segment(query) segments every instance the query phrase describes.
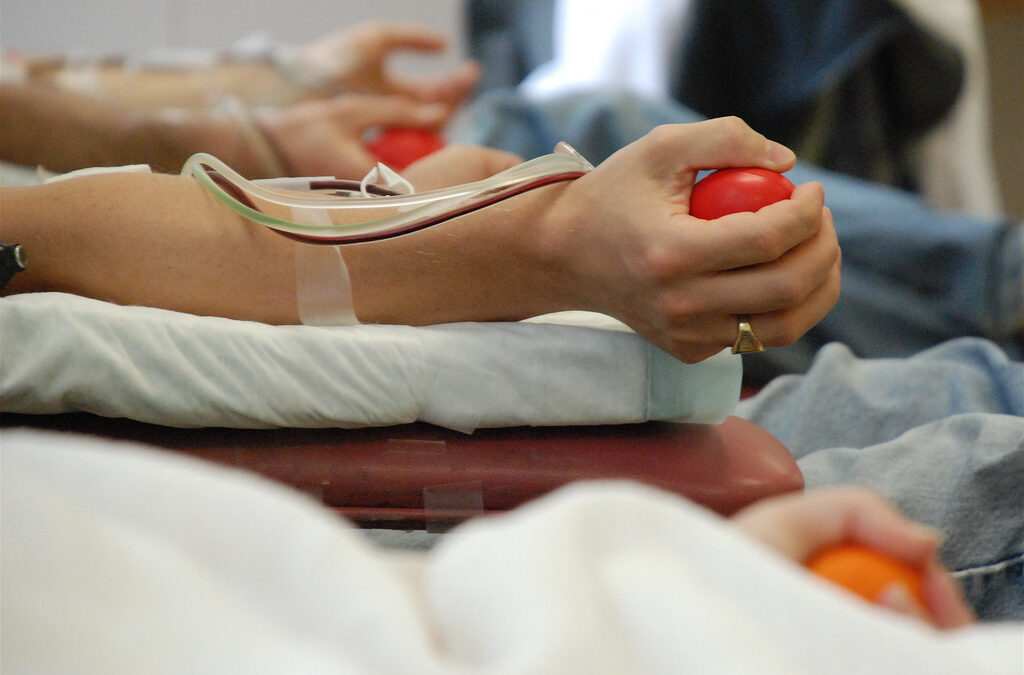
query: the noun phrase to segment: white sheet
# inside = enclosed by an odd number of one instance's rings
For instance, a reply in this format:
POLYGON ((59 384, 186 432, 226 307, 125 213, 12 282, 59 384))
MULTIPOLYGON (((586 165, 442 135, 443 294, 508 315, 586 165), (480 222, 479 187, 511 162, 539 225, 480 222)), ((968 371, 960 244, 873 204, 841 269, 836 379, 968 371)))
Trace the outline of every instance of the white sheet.
POLYGON ((938 632, 912 620, 860 603, 723 526, 719 518, 669 494, 621 482, 567 487, 510 515, 478 520, 453 531, 428 555, 410 558, 372 548, 362 536, 301 495, 254 476, 131 445, 27 431, 2 433, 2 638, 5 673, 228 673, 559 674, 723 673, 798 674, 1019 673, 1024 636, 1021 623, 938 632))
POLYGON ((517 323, 468 323, 421 327, 369 325, 338 327, 274 326, 137 307, 125 307, 58 292, 0 298, 0 410, 40 414, 79 411, 181 427, 222 426, 243 428, 380 426, 422 421, 468 432, 477 427, 618 423, 670 420, 716 423, 730 414, 739 399, 741 358, 723 353, 697 365, 682 364, 608 317, 580 312, 517 323))

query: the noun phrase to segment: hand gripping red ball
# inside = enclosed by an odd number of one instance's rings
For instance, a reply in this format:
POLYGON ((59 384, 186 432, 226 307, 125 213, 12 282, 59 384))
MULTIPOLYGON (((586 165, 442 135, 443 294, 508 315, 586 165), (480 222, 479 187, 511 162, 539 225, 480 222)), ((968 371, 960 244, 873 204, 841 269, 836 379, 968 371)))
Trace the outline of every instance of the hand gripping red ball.
POLYGON ((770 170, 758 168, 728 168, 716 171, 696 183, 691 194, 690 205, 690 214, 700 219, 711 220, 733 213, 744 212, 755 212, 765 206, 790 197, 795 188, 794 184, 781 174, 770 170))

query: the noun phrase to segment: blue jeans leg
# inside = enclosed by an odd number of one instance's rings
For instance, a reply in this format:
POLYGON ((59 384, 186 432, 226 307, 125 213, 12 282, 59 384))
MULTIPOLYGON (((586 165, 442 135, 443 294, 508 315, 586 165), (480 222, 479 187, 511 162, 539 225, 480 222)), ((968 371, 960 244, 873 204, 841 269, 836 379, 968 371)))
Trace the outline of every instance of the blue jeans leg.
POLYGON ((945 343, 911 358, 859 360, 849 349, 836 343, 822 349, 807 374, 780 377, 739 406, 738 414, 772 432, 794 452, 809 488, 831 485, 864 485, 882 493, 910 517, 939 529, 946 537, 941 552, 942 562, 956 572, 972 605, 982 619, 1024 619, 1024 364, 1011 360, 991 342, 970 337, 945 343))

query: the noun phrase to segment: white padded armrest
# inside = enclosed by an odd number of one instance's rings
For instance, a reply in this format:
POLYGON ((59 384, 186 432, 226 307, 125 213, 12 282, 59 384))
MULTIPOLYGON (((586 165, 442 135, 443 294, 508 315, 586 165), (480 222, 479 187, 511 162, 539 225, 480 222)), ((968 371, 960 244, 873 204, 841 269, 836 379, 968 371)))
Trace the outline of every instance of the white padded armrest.
POLYGON ((479 427, 625 423, 660 420, 718 423, 731 413, 739 397, 741 361, 726 352, 695 365, 683 364, 608 317, 590 314, 555 315, 519 323, 464 323, 422 327, 371 325, 336 327, 276 326, 139 307, 126 307, 61 293, 15 295, 0 300, 0 408, 8 412, 47 413, 78 411, 180 427, 219 426, 243 428, 380 426, 422 421, 467 432, 479 427))

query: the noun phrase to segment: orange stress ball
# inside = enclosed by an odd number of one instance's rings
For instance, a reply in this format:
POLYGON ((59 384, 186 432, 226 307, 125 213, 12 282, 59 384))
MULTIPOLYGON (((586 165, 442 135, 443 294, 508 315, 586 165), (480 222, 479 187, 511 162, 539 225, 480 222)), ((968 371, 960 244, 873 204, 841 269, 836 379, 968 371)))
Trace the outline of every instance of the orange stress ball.
POLYGON ((823 550, 811 558, 806 565, 812 572, 837 584, 873 603, 878 601, 883 591, 895 584, 902 585, 922 609, 927 607, 923 590, 923 570, 862 545, 845 544, 823 550))

